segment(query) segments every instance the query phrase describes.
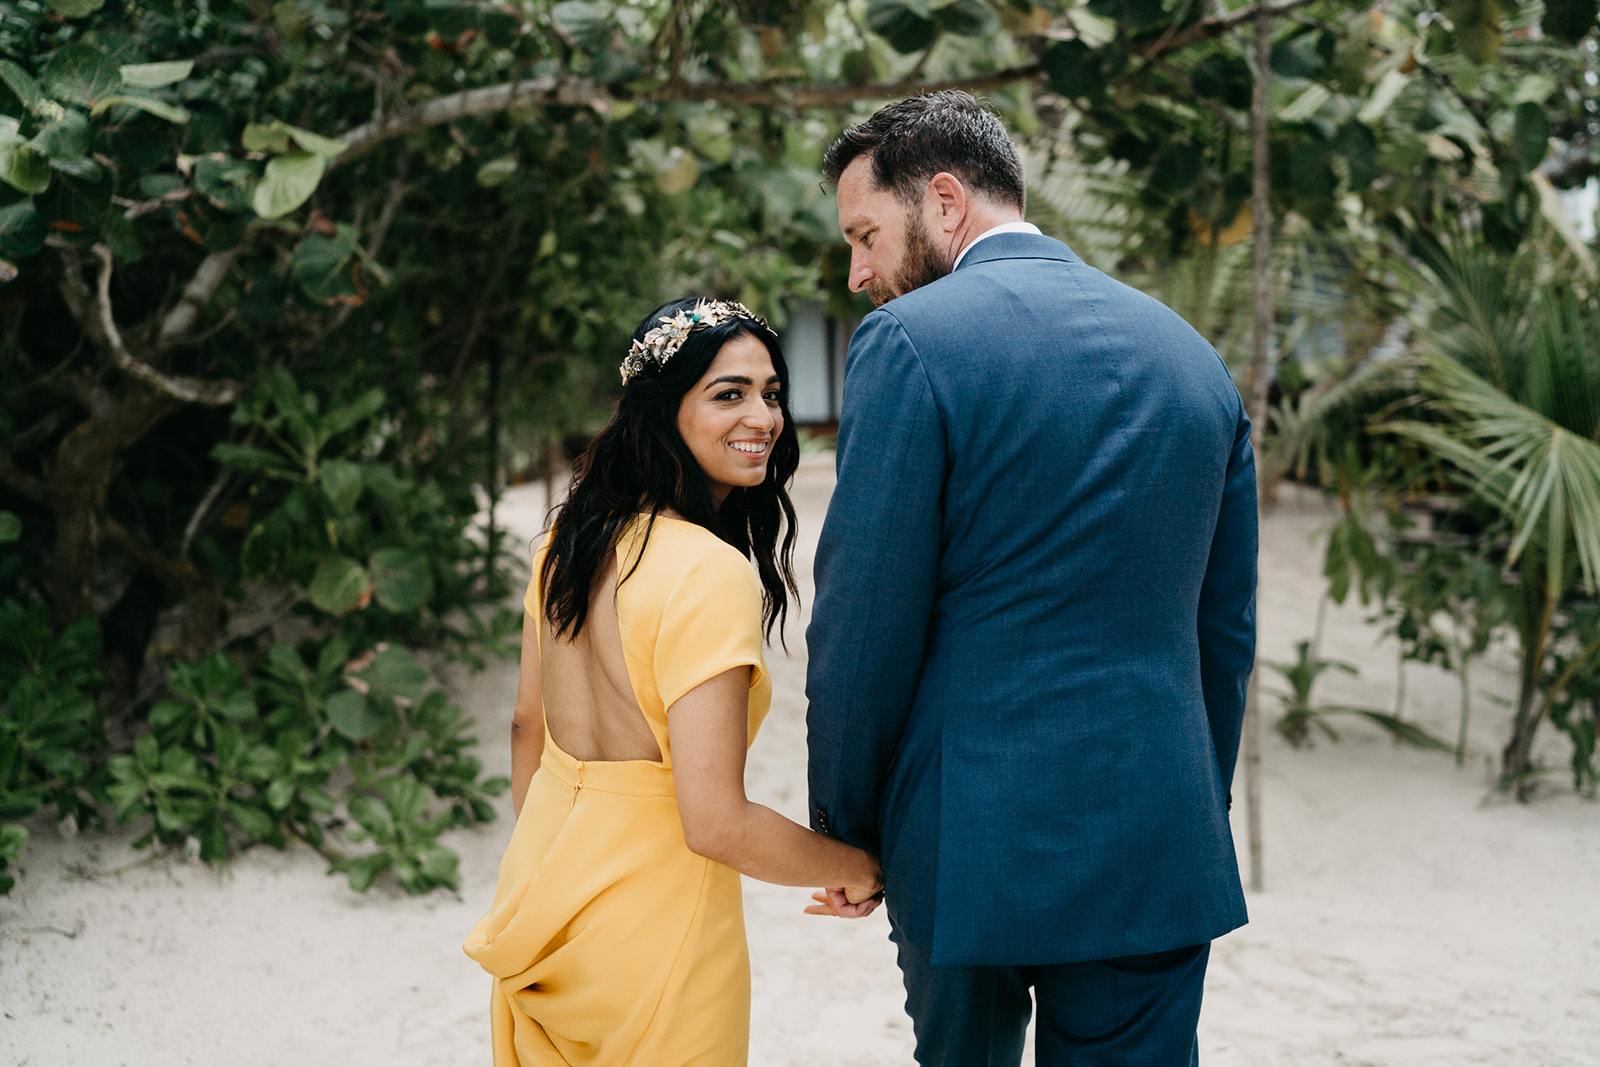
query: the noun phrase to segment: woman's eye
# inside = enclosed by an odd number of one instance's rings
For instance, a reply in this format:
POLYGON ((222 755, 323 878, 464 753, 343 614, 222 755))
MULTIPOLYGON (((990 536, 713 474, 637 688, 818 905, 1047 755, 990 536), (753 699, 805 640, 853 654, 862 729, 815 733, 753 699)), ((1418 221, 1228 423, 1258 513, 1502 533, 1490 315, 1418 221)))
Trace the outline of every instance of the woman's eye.
POLYGON ((781 403, 781 393, 777 391, 770 391, 765 394, 765 400, 770 403, 781 403))
POLYGON ((728 390, 718 395, 716 399, 720 401, 735 401, 740 399, 740 393, 736 390, 728 390))

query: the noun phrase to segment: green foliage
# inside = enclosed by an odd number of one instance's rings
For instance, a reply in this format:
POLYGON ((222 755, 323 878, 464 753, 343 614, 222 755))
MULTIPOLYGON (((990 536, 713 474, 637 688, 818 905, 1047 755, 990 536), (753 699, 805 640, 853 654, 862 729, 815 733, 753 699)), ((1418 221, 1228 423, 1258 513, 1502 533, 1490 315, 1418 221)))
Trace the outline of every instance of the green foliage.
MULTIPOLYGON (((496 536, 474 528, 482 494, 506 474, 506 439, 552 440, 591 428, 614 396, 616 359, 641 311, 691 290, 739 297, 781 324, 787 300, 824 298, 842 318, 863 308, 848 292, 831 199, 817 188, 820 151, 842 123, 917 81, 977 80, 1044 158, 1074 157, 1118 209, 1100 218, 1095 263, 1168 293, 1226 354, 1239 349, 1248 173, 1249 32, 1210 32, 1205 4, 951 0, 641 5, 541 0, 519 6, 400 0, 376 7, 214 0, 202 6, 29 0, 0 18, 0 544, 0 597, 47 606, 51 641, 66 642, 75 618, 100 633, 101 682, 50 681, 45 690, 94 694, 122 751, 101 753, 96 722, 84 743, 89 777, 111 772, 123 816, 152 819, 148 840, 196 845, 214 861, 240 842, 304 839, 323 849, 340 805, 377 845, 352 884, 392 868, 408 887, 450 883, 433 825, 485 817, 488 794, 458 711, 431 693, 405 648, 433 647, 478 663, 516 631, 496 536), (274 642, 279 623, 321 648, 274 642), (140 679, 168 678, 151 707, 140 679), (275 598, 294 618, 255 618, 275 598)), ((1503 4, 1423 4, 1372 12, 1329 3, 1277 24, 1270 91, 1274 213, 1316 250, 1282 269, 1312 295, 1335 277, 1374 294, 1316 306, 1323 320, 1380 327, 1404 305, 1384 261, 1398 219, 1474 214, 1501 244, 1523 241, 1549 199, 1528 172, 1588 131, 1592 53, 1530 39, 1531 15, 1503 4)), ((1305 430, 1338 406, 1307 371, 1284 395, 1305 430)), ((1593 3, 1546 4, 1552 40, 1591 34, 1593 3)), ((1335 433, 1308 437, 1303 462, 1333 470, 1345 454, 1335 433)))
POLYGON ((1424 749, 1450 751, 1452 746, 1415 724, 1388 713, 1373 709, 1336 705, 1320 705, 1313 703, 1312 692, 1318 677, 1331 668, 1353 675, 1358 671, 1349 664, 1320 658, 1311 653, 1311 641, 1301 641, 1296 644, 1297 659, 1292 663, 1262 662, 1280 674, 1289 687, 1288 692, 1279 693, 1283 711, 1274 727, 1297 748, 1307 742, 1313 726, 1335 743, 1340 737, 1328 720, 1330 716, 1342 714, 1358 716, 1384 729, 1398 742, 1424 749))
POLYGON ((272 645, 253 685, 222 652, 193 665, 175 664, 167 685, 179 699, 152 708, 150 732, 140 737, 130 753, 111 757, 109 794, 121 822, 149 820, 136 845, 194 846, 204 862, 223 864, 240 844, 254 842, 282 848, 295 839, 313 845, 329 859, 330 869, 348 873, 352 888, 365 892, 376 875, 392 868, 407 893, 455 885, 456 854, 437 840, 446 828, 491 821, 497 813, 489 799, 506 789, 506 778, 481 780, 481 764, 465 752, 476 743, 459 708, 437 690, 427 691, 428 674, 407 651, 390 646, 352 659, 349 641, 339 637, 319 648, 314 665, 288 644, 272 645), (346 825, 340 810, 361 829, 343 834, 350 844, 375 843, 378 850, 352 855, 335 846, 327 829, 346 825))
POLYGON ((336 862, 333 869, 347 874, 351 888, 364 893, 378 874, 392 869, 402 889, 415 895, 437 887, 458 888, 457 855, 437 842, 439 834, 451 823, 451 812, 427 815, 429 791, 409 775, 398 774, 380 781, 376 796, 365 795, 354 798, 349 805, 350 816, 361 828, 349 835, 353 841, 373 841, 378 850, 360 857, 336 862))
POLYGON ((8 598, 0 601, 0 714, 0 894, 9 893, 16 879, 8 869, 29 836, 20 822, 48 804, 54 805, 57 818, 85 822, 93 821, 95 780, 88 755, 102 743, 100 717, 91 696, 101 680, 97 666, 100 634, 90 621, 83 620, 57 635, 52 634, 45 605, 37 599, 25 603, 8 598))

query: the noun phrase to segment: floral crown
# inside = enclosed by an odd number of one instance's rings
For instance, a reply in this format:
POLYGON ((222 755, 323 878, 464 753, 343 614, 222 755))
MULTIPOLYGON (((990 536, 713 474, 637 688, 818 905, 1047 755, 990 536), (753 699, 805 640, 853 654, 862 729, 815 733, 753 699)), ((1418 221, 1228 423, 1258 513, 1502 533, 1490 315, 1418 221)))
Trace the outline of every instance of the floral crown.
POLYGON ((691 332, 697 329, 715 327, 736 318, 752 320, 768 333, 774 333, 765 321, 740 302, 717 300, 713 301, 699 300, 692 309, 661 317, 658 325, 646 332, 642 340, 633 340, 629 353, 619 368, 624 385, 649 365, 663 367, 680 348, 691 332))

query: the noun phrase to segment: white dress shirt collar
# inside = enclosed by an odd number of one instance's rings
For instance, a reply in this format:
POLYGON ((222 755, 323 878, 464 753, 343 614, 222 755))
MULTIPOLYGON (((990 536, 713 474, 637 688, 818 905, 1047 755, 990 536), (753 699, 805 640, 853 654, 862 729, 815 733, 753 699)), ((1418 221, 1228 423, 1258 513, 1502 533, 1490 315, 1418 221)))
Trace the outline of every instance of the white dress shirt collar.
POLYGON ((1022 221, 1003 223, 984 232, 963 248, 956 258, 951 270, 958 268, 965 255, 978 243, 987 238, 1004 233, 1027 233, 1041 236, 1042 232, 1036 225, 1022 221))

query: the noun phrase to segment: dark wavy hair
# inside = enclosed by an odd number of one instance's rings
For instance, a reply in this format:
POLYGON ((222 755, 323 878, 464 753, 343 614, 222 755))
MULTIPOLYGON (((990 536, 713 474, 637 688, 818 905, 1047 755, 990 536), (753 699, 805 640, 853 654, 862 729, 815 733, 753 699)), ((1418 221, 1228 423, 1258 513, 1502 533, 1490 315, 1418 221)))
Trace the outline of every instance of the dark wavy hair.
POLYGON ((1022 163, 1000 119, 973 96, 956 89, 909 98, 883 107, 864 122, 845 130, 826 150, 823 162, 824 181, 836 186, 844 170, 858 157, 869 156, 874 187, 891 191, 909 207, 919 202, 928 181, 941 170, 954 174, 966 187, 1023 211, 1026 205, 1022 163))
MULTIPOLYGON (((781 640, 790 595, 798 596, 792 566, 796 516, 786 488, 799 463, 799 442, 787 401, 789 372, 775 334, 759 321, 739 316, 715 326, 694 329, 664 366, 648 365, 628 380, 611 421, 591 442, 574 470, 567 499, 557 512, 541 572, 545 614, 556 634, 576 639, 587 619, 595 580, 624 525, 635 515, 647 514, 646 544, 657 516, 666 508, 710 531, 754 561, 763 589, 763 628, 769 640, 776 625, 781 640), (682 399, 704 375, 722 347, 742 334, 765 345, 781 385, 778 397, 784 425, 774 441, 763 483, 753 487, 734 486, 718 509, 707 477, 676 427, 682 399)), ((700 298, 684 298, 663 305, 642 320, 632 337, 638 341, 662 319, 693 308, 700 298)))

